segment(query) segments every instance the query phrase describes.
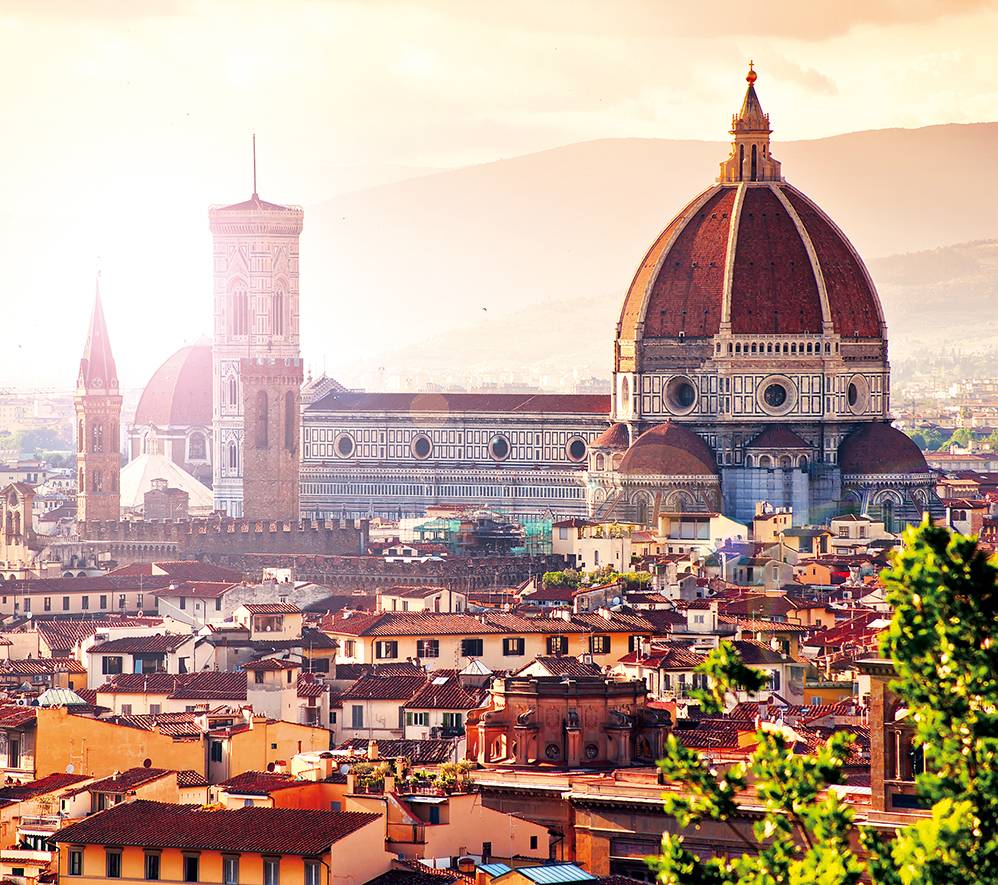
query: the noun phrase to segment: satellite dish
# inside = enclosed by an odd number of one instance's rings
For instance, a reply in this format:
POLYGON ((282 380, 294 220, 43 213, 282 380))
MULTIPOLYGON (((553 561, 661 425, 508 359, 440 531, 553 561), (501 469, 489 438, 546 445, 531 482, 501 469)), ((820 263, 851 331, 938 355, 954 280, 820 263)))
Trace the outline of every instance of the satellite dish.
POLYGON ((69 774, 73 774, 75 771, 75 767, 73 763, 69 763, 66 767, 66 773, 69 774))

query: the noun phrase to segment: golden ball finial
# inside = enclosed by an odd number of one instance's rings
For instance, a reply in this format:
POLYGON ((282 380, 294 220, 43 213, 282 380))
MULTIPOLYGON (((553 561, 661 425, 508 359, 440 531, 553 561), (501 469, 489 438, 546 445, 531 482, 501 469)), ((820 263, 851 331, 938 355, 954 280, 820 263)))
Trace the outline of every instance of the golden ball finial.
POLYGON ((751 85, 756 81, 758 76, 754 69, 754 63, 750 59, 749 65, 749 69, 748 73, 746 77, 746 81, 751 85))

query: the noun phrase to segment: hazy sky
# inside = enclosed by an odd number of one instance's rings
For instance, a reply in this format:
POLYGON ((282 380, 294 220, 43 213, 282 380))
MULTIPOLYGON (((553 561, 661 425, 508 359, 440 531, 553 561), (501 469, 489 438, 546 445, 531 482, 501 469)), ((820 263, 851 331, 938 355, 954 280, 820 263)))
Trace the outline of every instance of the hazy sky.
POLYGON ((899 0, 838 3, 536 0, 427 0, 171 2, 164 0, 0 0, 0 72, 3 88, 4 175, 0 230, 7 286, 4 315, 7 345, 0 354, 0 386, 41 383, 66 388, 74 381, 98 263, 102 269, 104 299, 122 384, 138 387, 170 352, 210 328, 210 244, 206 214, 208 204, 244 199, 250 188, 249 133, 258 133, 261 194, 270 199, 310 206, 341 192, 417 172, 481 162, 586 139, 629 136, 720 139, 741 95, 746 60, 756 59, 765 107, 778 107, 777 139, 807 138, 868 128, 998 120, 998 3, 963 0, 899 0))

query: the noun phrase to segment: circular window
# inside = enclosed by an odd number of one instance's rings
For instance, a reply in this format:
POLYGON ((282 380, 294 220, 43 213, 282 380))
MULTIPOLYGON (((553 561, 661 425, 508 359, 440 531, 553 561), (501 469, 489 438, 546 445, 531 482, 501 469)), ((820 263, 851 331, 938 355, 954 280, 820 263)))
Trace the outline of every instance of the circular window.
POLYGON ((597 745, 593 743, 590 743, 585 746, 585 755, 588 760, 595 760, 599 754, 599 749, 597 745))
POLYGON ((782 375, 774 375, 762 379, 756 390, 756 398, 759 408, 768 415, 775 416, 783 416, 789 414, 797 404, 797 388, 791 379, 782 375))
POLYGON ((548 759, 555 760, 560 758, 561 752, 559 745, 555 743, 550 743, 546 745, 545 754, 548 759))
POLYGON ((508 439, 504 436, 500 434, 493 437, 489 445, 489 452, 491 457, 497 461, 502 461, 508 458, 510 453, 510 444, 508 439))
POLYGON ((870 406, 870 389, 868 379, 862 375, 854 375, 849 380, 846 392, 847 408, 854 414, 862 414, 868 411, 870 406))
POLYGON ((666 398, 670 408, 674 413, 687 414, 694 408, 697 400, 697 390, 689 378, 680 376, 672 379, 666 387, 666 398))
POLYGON ((412 441, 411 446, 411 452, 417 459, 424 460, 428 458, 431 454, 433 449, 431 440, 424 434, 416 436, 412 441))
POLYGON ((335 448, 338 455, 345 458, 351 457, 355 450, 355 444, 353 438, 349 434, 343 433, 337 438, 335 444, 335 448))
POLYGON ((782 407, 785 403, 787 399, 787 392, 785 387, 779 383, 772 383, 765 388, 764 394, 764 398, 767 405, 774 409, 782 407))
POLYGON ((588 446, 584 439, 580 437, 573 437, 567 442, 566 450, 568 457, 571 461, 578 463, 583 461, 587 457, 588 451, 588 446))

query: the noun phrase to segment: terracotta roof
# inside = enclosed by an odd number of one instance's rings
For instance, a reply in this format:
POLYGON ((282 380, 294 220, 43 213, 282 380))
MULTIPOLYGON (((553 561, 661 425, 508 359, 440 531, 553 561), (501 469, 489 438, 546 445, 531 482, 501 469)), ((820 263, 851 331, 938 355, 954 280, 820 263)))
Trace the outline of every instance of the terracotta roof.
POLYGON ((616 422, 606 429, 594 440, 590 444, 590 449, 603 448, 619 451, 626 450, 630 443, 630 434, 626 425, 620 422, 616 422))
POLYGON ((826 288, 832 324, 842 337, 881 338, 884 332, 878 296, 862 262, 844 235, 804 194, 780 181, 746 188, 735 231, 735 249, 729 243, 738 185, 714 185, 692 200, 661 233, 640 264, 625 298, 620 317, 620 338, 709 338, 719 331, 726 288, 725 281, 730 278, 730 321, 734 334, 780 334, 821 333, 823 317, 817 282, 819 272, 826 288), (798 217, 814 251, 805 243, 794 215, 798 217), (793 207, 790 212, 780 196, 793 207))
POLYGON ((337 663, 334 678, 338 681, 350 680, 355 681, 365 675, 374 674, 384 676, 395 675, 410 676, 425 675, 423 669, 415 664, 407 662, 399 663, 384 663, 372 664, 350 663, 337 663))
MULTIPOLYGON (((454 760, 459 739, 397 740, 385 740, 377 739, 379 758, 388 759, 406 757, 414 764, 438 764, 454 760)), ((351 750, 367 753, 369 746, 368 738, 354 738, 337 745, 336 750, 351 750)))
POLYGON ((263 658, 263 659, 247 662, 242 665, 244 670, 255 671, 275 671, 299 669, 303 666, 300 662, 286 659, 270 658, 263 658))
POLYGON ((186 581, 179 584, 172 584, 165 588, 154 591, 153 596, 160 596, 215 599, 222 596, 239 585, 238 583, 226 582, 186 581))
POLYGON ((199 344, 184 347, 174 353, 157 369, 144 389, 137 407, 133 424, 143 426, 154 425, 161 428, 170 427, 199 427, 210 428, 212 423, 212 398, 211 393, 212 361, 210 344, 199 344))
POLYGON ((483 702, 483 691, 469 691, 464 688, 457 677, 440 677, 430 673, 430 679, 405 705, 405 709, 420 710, 428 709, 443 710, 467 710, 479 708, 483 702), (444 679, 443 684, 437 684, 444 679))
POLYGON ((769 646, 762 643, 750 640, 736 640, 732 643, 743 659, 744 663, 751 665, 758 665, 788 663, 793 663, 792 659, 779 652, 773 651, 769 646))
POLYGON ((37 708, 31 707, 27 707, 11 704, 0 706, 0 728, 20 728, 32 722, 36 719, 36 712, 37 708))
POLYGON ((273 791, 300 785, 304 782, 289 774, 266 771, 245 771, 217 785, 228 793, 239 794, 268 795, 273 791))
POLYGON ((618 663, 631 664, 639 664, 646 667, 667 670, 681 670, 685 671, 694 669, 706 659, 705 655, 699 654, 682 645, 673 645, 663 646, 656 644, 640 654, 636 651, 631 652, 620 659, 618 663))
POLYGON ((588 676, 601 676, 603 671, 600 666, 590 661, 581 661, 576 656, 539 656, 516 672, 517 675, 533 665, 538 664, 544 667, 547 672, 553 676, 583 677, 588 676))
POLYGON ((380 592, 382 596, 388 596, 404 598, 415 598, 422 599, 443 592, 447 592, 446 588, 438 586, 393 586, 393 587, 382 589, 380 592))
POLYGON ((208 786, 208 781, 202 774, 194 770, 182 770, 177 772, 177 781, 178 787, 199 787, 208 786))
POLYGON ((654 625, 641 614, 630 614, 620 611, 610 612, 610 617, 605 617, 597 613, 582 613, 573 615, 572 620, 590 632, 602 633, 613 632, 650 633, 654 631, 654 625))
POLYGON ((85 790, 92 792, 124 793, 144 784, 157 780, 167 775, 173 774, 173 770, 141 767, 134 767, 86 785, 85 790))
POLYGON ((402 413, 408 415, 422 413, 484 412, 502 414, 570 414, 607 415, 610 410, 610 396, 601 394, 528 394, 472 393, 374 393, 343 391, 331 393, 309 406, 308 411, 375 412, 402 413))
POLYGON ((172 713, 121 715, 110 716, 103 720, 115 724, 147 731, 157 730, 164 734, 177 739, 200 739, 203 733, 202 729, 197 725, 195 713, 172 713))
POLYGON ((195 673, 179 674, 160 673, 142 674, 120 674, 113 676, 97 690, 101 693, 146 694, 165 694, 172 699, 195 700, 223 700, 242 701, 246 699, 246 674, 242 672, 200 671, 195 673))
POLYGON ((838 461, 843 474, 929 474, 929 469, 924 456, 917 446, 906 434, 885 422, 874 422, 862 425, 847 436, 839 446, 838 461))
POLYGON ((736 625, 744 629, 759 632, 786 633, 808 633, 808 628, 799 624, 762 619, 758 619, 745 616, 719 615, 718 620, 722 623, 728 623, 736 625))
POLYGON ((54 773, 45 777, 22 784, 7 786, 0 788, 0 800, 19 801, 30 799, 72 786, 86 780, 90 779, 89 775, 62 773, 54 773))
POLYGON ((406 613, 402 612, 364 613, 355 612, 346 617, 339 613, 324 620, 323 627, 327 632, 361 636, 385 636, 408 635, 416 636, 453 635, 471 635, 503 632, 499 627, 483 623, 472 615, 448 613, 406 613))
POLYGON ((791 429, 782 425, 771 425, 746 444, 745 448, 786 449, 812 449, 811 445, 791 429))
POLYGON ((319 697, 329 692, 329 686, 321 680, 307 673, 303 673, 298 677, 297 684, 297 696, 302 698, 319 697))
POLYGON ((717 467, 713 453, 707 443, 691 430, 674 422, 664 422, 642 433, 625 453, 618 468, 618 472, 625 475, 717 476, 717 467))
POLYGON ((120 619, 97 618, 96 619, 80 620, 53 619, 34 622, 34 627, 53 653, 57 650, 66 653, 99 631, 111 627, 135 625, 136 626, 154 626, 163 622, 158 618, 120 619))
MULTIPOLYGON (((184 560, 174 561, 164 560, 151 563, 136 563, 125 566, 108 573, 111 576, 153 577, 164 582, 159 586, 164 586, 171 581, 229 582, 236 583, 243 580, 243 575, 237 571, 213 564, 192 560, 184 560), (153 574, 155 570, 165 574, 153 574)), ((149 587, 148 581, 144 586, 149 587)), ((142 585, 136 584, 137 589, 142 585)))
POLYGON ((15 675, 40 675, 57 673, 86 674, 87 670, 76 659, 67 657, 51 658, 37 658, 6 660, 0 661, 0 674, 7 673, 15 675))
POLYGON ((185 806, 140 800, 132 803, 124 803, 60 830, 53 838, 58 843, 141 846, 147 848, 167 848, 243 852, 283 855, 320 856, 339 840, 380 819, 378 814, 357 812, 340 812, 279 808, 247 807, 236 809, 208 810, 198 806, 185 806))
POLYGON ((192 639, 192 635, 172 634, 158 634, 149 636, 133 636, 117 638, 96 644, 90 648, 90 654, 106 654, 111 653, 134 654, 145 654, 166 653, 174 651, 185 643, 192 639))
POLYGON ((240 606, 253 614, 300 614, 301 610, 298 606, 288 603, 270 602, 272 603, 245 603, 240 606))
POLYGON ((494 628, 491 632, 501 632, 513 634, 530 633, 536 633, 558 635, 571 633, 575 634, 588 632, 587 628, 577 623, 554 617, 527 617, 510 613, 489 612, 484 616, 487 620, 489 625, 494 628))
POLYGON ((342 692, 341 701, 370 700, 391 700, 408 701, 415 696, 427 681, 425 676, 380 676, 371 675, 362 677, 342 692))

